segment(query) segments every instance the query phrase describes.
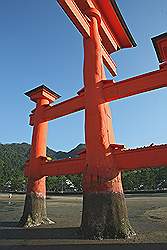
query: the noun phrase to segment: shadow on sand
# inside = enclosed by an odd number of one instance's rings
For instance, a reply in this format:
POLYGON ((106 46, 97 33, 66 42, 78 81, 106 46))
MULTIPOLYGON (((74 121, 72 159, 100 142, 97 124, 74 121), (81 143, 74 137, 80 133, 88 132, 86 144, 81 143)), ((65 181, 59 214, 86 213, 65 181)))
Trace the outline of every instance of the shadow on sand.
POLYGON ((55 228, 55 227, 51 225, 48 227, 44 226, 40 226, 35 228, 25 228, 17 227, 17 222, 0 222, 0 239, 81 239, 80 232, 80 228, 78 227, 59 228, 55 228))
POLYGON ((50 227, 42 226, 34 228, 25 228, 17 227, 17 222, 0 222, 0 243, 5 240, 6 244, 0 244, 0 249, 7 250, 23 250, 21 249, 28 250, 32 249, 39 250, 65 250, 63 249, 72 250, 86 250, 84 249, 93 250, 112 250, 110 249, 119 250, 160 250, 167 250, 167 244, 138 243, 130 244, 125 243, 123 244, 117 243, 117 244, 110 242, 103 242, 95 241, 95 242, 87 240, 81 240, 80 233, 80 227, 56 228, 52 225, 48 226, 50 227), (28 243, 28 245, 24 242, 17 244, 17 240, 31 240, 28 242, 34 241, 32 240, 37 240, 38 243, 34 244, 28 243), (61 244, 54 241, 54 244, 47 244, 48 240, 61 240, 61 244), (71 244, 71 241, 64 243, 68 240, 75 240, 75 244, 71 244), (45 245, 41 244, 41 240, 46 240, 45 245), (11 246, 10 240, 14 241, 11 246), (16 240, 16 244, 14 243, 16 240), (9 240, 9 245, 8 241, 9 240))

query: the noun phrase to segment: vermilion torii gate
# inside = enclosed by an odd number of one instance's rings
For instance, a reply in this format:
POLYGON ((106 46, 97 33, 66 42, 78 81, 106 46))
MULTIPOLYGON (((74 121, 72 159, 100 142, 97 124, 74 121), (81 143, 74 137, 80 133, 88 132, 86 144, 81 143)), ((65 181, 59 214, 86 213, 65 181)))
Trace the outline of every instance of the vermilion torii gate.
POLYGON ((46 192, 45 183, 46 176, 51 176, 83 173, 83 210, 81 228, 81 232, 85 238, 100 238, 129 237, 135 234, 129 223, 125 201, 122 187, 121 176, 121 171, 143 168, 167 166, 167 145, 153 146, 129 150, 125 149, 123 145, 115 144, 114 134, 112 126, 112 119, 109 106, 109 102, 148 91, 167 86, 167 33, 163 34, 157 37, 153 38, 153 43, 157 53, 160 63, 160 69, 155 71, 118 82, 114 82, 114 80, 106 80, 103 65, 104 63, 112 75, 116 76, 116 66, 109 54, 122 48, 129 48, 136 45, 114 0, 86 0, 82 1, 58 0, 59 3, 84 37, 84 88, 78 92, 78 95, 72 98, 53 106, 49 104, 53 102, 60 96, 43 85, 36 88, 26 93, 27 96, 36 103, 36 108, 32 112, 30 116, 30 124, 33 128, 32 146, 31 151, 30 160, 26 162, 25 169, 25 175, 28 176, 28 187, 23 215, 20 221, 20 225, 32 226, 47 222, 51 222, 47 217, 45 203, 46 192), (48 121, 79 111, 85 109, 85 133, 86 149, 81 152, 78 158, 62 160, 48 161, 46 155, 47 129, 48 121))

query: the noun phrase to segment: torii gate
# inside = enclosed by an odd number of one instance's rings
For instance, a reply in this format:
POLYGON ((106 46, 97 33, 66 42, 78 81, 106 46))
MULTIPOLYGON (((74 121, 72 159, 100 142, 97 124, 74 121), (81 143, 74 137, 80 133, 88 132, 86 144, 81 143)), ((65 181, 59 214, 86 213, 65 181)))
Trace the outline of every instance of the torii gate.
POLYGON ((46 215, 45 203, 46 191, 45 182, 46 176, 51 176, 83 173, 83 210, 81 228, 84 238, 100 238, 129 237, 135 233, 129 223, 122 185, 121 178, 121 171, 128 170, 132 170, 142 168, 167 166, 167 145, 153 146, 129 150, 125 149, 123 145, 115 144, 114 133, 112 127, 112 119, 109 106, 109 102, 148 91, 167 86, 167 33, 161 35, 152 39, 157 53, 160 63, 160 69, 155 71, 117 82, 113 80, 106 80, 103 65, 104 63, 112 75, 116 77, 116 66, 109 54, 122 48, 129 48, 136 45, 114 0, 86 0, 82 1, 78 0, 58 0, 59 3, 84 37, 84 88, 78 92, 78 95, 72 98, 53 106, 49 105, 61 96, 43 85, 25 93, 30 99, 36 103, 36 108, 32 112, 30 116, 30 124, 33 128, 32 145, 30 159, 25 165, 25 175, 28 176, 28 187, 23 215, 19 224, 28 226, 37 225, 47 222, 51 222, 46 215), (85 132, 86 150, 81 151, 78 158, 61 160, 48 161, 46 155, 47 128, 48 121, 85 109, 85 122, 86 128, 85 132))

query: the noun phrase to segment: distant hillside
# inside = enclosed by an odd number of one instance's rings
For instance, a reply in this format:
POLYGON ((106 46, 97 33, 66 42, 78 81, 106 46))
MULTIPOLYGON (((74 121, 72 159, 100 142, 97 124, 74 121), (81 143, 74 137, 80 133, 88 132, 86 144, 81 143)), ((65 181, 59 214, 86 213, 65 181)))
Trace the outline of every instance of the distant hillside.
POLYGON ((82 149, 85 148, 85 144, 79 144, 79 145, 75 147, 75 148, 68 152, 59 151, 57 152, 54 151, 49 149, 48 147, 47 151, 47 155, 51 157, 51 153, 52 153, 51 151, 55 152, 53 154, 53 159, 58 159, 69 158, 69 157, 73 158, 77 157, 77 153, 82 149))
MULTIPOLYGON (((25 186, 21 184, 25 182, 25 179, 23 175, 23 170, 25 161, 29 158, 30 150, 30 145, 26 143, 13 143, 11 144, 0 144, 0 190, 4 189, 4 187, 9 186, 7 187, 11 186, 11 189, 20 189, 20 186, 25 186)), ((68 152, 59 151, 57 152, 49 148, 47 148, 47 156, 51 157, 53 159, 62 159, 71 157, 72 158, 77 157, 77 152, 81 149, 85 147, 85 145, 80 143, 77 147, 72 150, 68 152)))
POLYGON ((0 165, 1 167, 3 163, 7 168, 14 169, 18 168, 23 169, 24 162, 28 159, 30 149, 30 145, 26 143, 20 143, 22 144, 15 143, 11 143, 13 144, 0 144, 0 165))
MULTIPOLYGON (((18 144, 20 143, 13 143, 11 144, 0 144, 0 162, 2 165, 2 162, 7 166, 14 169, 19 167, 19 168, 23 169, 24 162, 29 158, 30 148, 30 144, 24 143, 18 144)), ((51 157, 53 159, 60 159, 69 158, 69 157, 73 158, 77 157, 77 152, 86 146, 83 144, 79 144, 77 147, 68 152, 59 151, 57 152, 47 147, 47 156, 51 157)))

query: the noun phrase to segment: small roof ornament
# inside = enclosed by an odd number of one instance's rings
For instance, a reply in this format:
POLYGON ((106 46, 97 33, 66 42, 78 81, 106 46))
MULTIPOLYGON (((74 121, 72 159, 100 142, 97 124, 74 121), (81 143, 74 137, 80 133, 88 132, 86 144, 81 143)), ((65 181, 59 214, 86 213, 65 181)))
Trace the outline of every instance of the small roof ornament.
POLYGON ((167 32, 164 33, 152 38, 152 40, 157 56, 160 63, 162 63, 167 62, 167 32))
POLYGON ((61 96, 56 93, 44 85, 41 85, 27 92, 25 92, 25 95, 29 97, 30 97, 31 100, 35 102, 39 99, 45 98, 45 99, 49 100, 50 103, 55 101, 57 99, 61 97, 61 96))

